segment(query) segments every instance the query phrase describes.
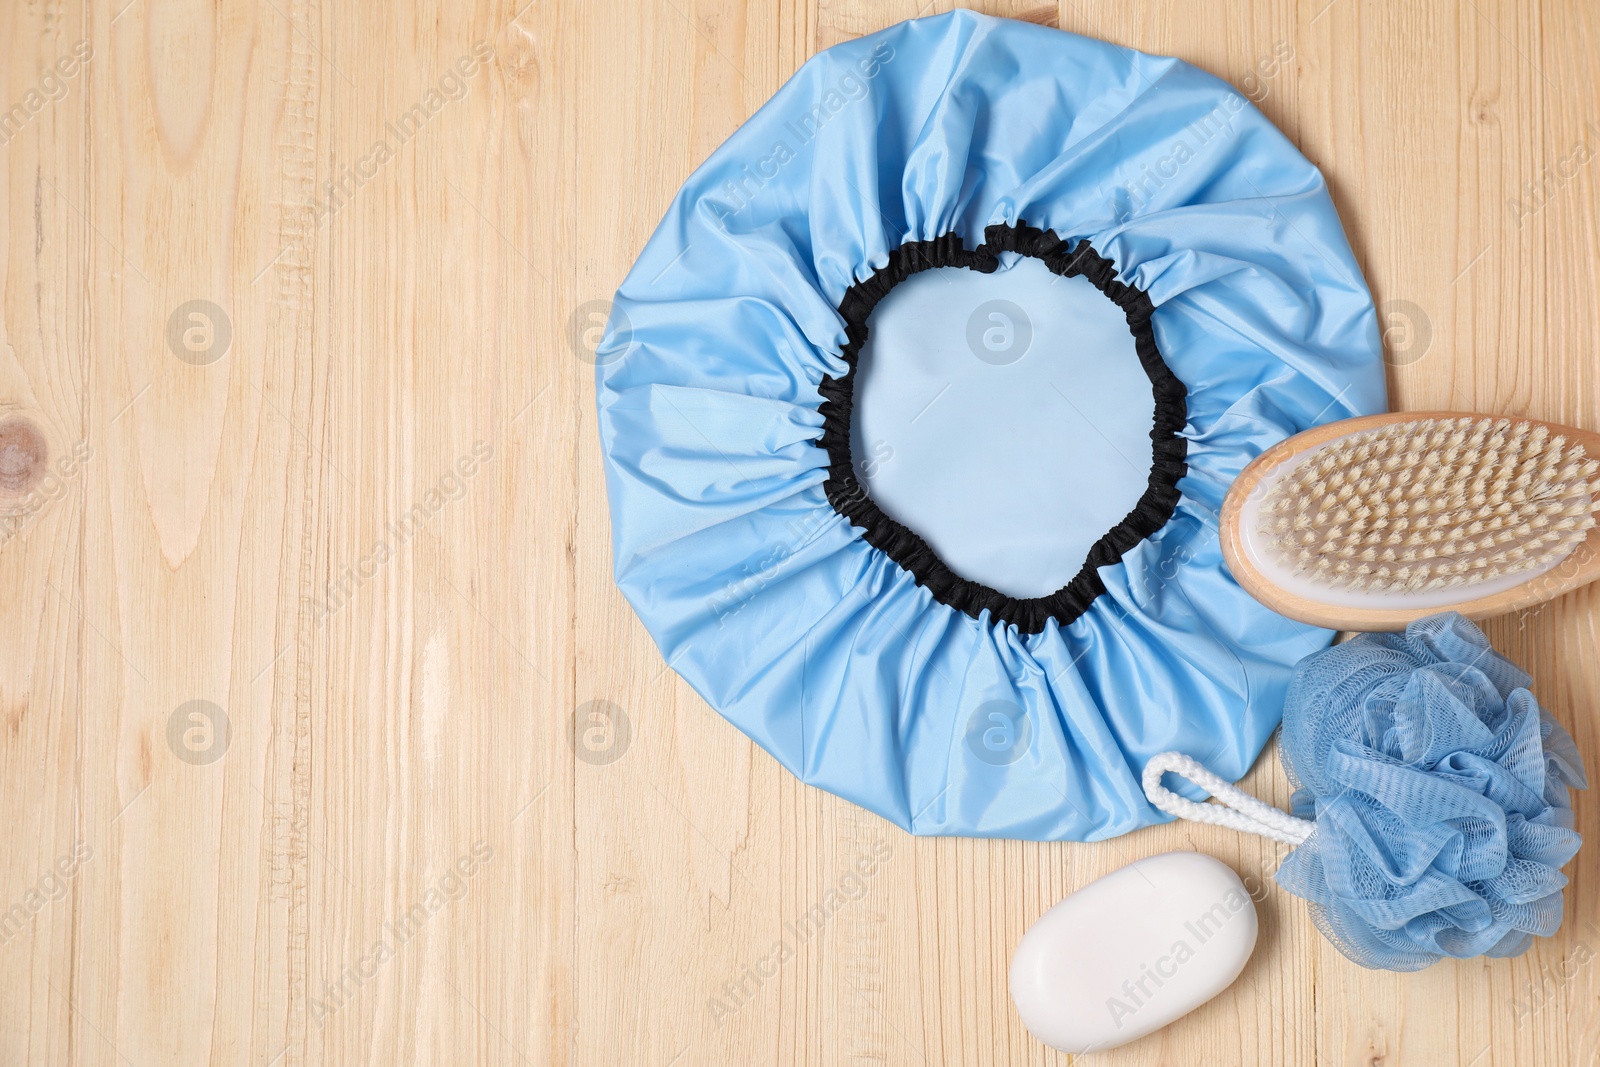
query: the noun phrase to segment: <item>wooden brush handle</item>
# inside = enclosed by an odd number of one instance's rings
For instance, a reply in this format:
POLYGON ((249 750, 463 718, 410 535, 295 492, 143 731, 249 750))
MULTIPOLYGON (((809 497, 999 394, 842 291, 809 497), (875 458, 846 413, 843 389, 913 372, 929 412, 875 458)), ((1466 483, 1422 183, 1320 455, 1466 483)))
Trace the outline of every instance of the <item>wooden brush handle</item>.
MULTIPOLYGON (((1590 530, 1587 539, 1557 566, 1507 590, 1473 598, 1470 586, 1462 590, 1462 601, 1429 609, 1361 608, 1326 604, 1288 592, 1266 578, 1249 559, 1243 545, 1240 518, 1244 503, 1267 473, 1293 457, 1355 432, 1402 422, 1467 417, 1493 417, 1472 413, 1439 411, 1403 412, 1365 416, 1328 423, 1295 435, 1262 453, 1240 475, 1227 492, 1221 515, 1220 536, 1227 566, 1241 586, 1264 605, 1289 618, 1332 629, 1370 632, 1403 630, 1409 623, 1426 615, 1452 610, 1474 619, 1483 619, 1527 608, 1561 595, 1600 578, 1600 524, 1590 530)), ((1518 422, 1540 425, 1583 446, 1590 457, 1600 460, 1600 434, 1532 419, 1502 416, 1518 422)))

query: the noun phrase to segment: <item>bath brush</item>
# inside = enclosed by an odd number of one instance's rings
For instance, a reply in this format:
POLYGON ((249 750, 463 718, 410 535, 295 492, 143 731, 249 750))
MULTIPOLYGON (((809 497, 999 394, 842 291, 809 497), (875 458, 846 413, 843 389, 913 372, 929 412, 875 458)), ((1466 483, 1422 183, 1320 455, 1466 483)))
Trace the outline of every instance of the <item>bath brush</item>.
POLYGON ((1600 505, 1600 434, 1528 419, 1442 412, 1395 412, 1332 422, 1301 433, 1262 453, 1235 481, 1224 502, 1221 527, 1225 559, 1236 580, 1262 603, 1293 619, 1340 630, 1395 631, 1426 615, 1449 610, 1480 619, 1529 607, 1600 578, 1600 530, 1594 513, 1600 505))

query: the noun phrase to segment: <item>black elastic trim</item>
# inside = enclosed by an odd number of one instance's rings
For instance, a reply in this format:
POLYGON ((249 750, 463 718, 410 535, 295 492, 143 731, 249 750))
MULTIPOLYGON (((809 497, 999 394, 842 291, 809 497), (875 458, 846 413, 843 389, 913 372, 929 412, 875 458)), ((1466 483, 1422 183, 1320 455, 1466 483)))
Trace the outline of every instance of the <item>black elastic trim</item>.
POLYGON ((819 386, 824 431, 817 444, 829 454, 829 476, 824 489, 834 509, 864 531, 865 539, 903 567, 938 600, 975 618, 987 610, 993 620, 1013 625, 1023 634, 1040 633, 1051 618, 1064 627, 1082 615, 1105 589, 1097 569, 1118 562, 1128 550, 1163 526, 1172 516, 1180 496, 1176 484, 1186 472, 1187 389, 1166 364, 1157 348, 1151 322, 1154 306, 1145 291, 1117 280, 1114 262, 1096 253, 1086 239, 1072 251, 1055 234, 1020 223, 987 227, 984 244, 970 251, 956 232, 929 241, 907 242, 891 253, 887 265, 847 290, 838 308, 846 323, 847 343, 840 354, 850 368, 842 378, 826 377, 819 386), (1152 466, 1146 490, 1131 512, 1092 546, 1078 575, 1055 593, 1038 598, 1015 598, 953 573, 922 538, 884 513, 854 476, 850 442, 854 380, 858 356, 868 336, 867 319, 890 289, 915 273, 939 267, 964 267, 987 274, 996 271, 1000 252, 1013 252, 1039 259, 1056 275, 1085 278, 1123 310, 1140 360, 1153 388, 1152 466))

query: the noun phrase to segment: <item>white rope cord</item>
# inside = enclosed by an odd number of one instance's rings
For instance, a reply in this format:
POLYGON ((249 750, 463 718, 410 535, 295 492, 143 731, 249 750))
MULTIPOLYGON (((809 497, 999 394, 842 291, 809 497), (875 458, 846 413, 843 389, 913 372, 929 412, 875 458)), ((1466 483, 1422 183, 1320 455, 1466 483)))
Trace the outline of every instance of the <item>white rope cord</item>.
POLYGON ((1207 770, 1195 760, 1179 752, 1170 751, 1155 755, 1147 764, 1142 779, 1144 792, 1153 806, 1177 817, 1255 834, 1297 846, 1310 836, 1315 824, 1288 814, 1246 793, 1207 770), (1170 772, 1179 775, 1209 792, 1219 803, 1214 804, 1191 801, 1167 789, 1162 783, 1163 774, 1170 772))

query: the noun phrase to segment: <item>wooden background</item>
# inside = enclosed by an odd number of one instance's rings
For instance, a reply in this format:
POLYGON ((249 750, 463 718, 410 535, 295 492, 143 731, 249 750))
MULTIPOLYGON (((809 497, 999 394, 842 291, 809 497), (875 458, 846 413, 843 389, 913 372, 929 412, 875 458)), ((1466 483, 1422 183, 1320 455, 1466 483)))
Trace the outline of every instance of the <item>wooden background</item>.
MULTIPOLYGON (((1071 889, 1136 857, 1185 846, 1216 854, 1257 884, 1276 866, 1277 846, 1202 827, 1155 828, 1100 846, 920 840, 794 780, 675 679, 614 588, 588 360, 596 319, 684 177, 817 49, 947 5, 946 0, 374 0, 6 0, 0 17, 0 285, 0 799, 0 1064, 1062 1064, 1015 1020, 1004 982, 1010 952, 1029 923, 1071 889), (769 977, 748 980, 792 919, 834 891, 857 855, 888 851, 863 893, 769 977), (753 992, 718 1012, 729 981, 753 992)), ((1189 60, 1242 86, 1326 174, 1388 326, 1398 404, 1525 414, 1598 429, 1600 12, 1590 0, 1264 0, 1255 4, 993 0, 981 6, 1189 60)), ((1594 1064, 1600 1052, 1600 803, 1583 794, 1577 812, 1590 845, 1572 866, 1565 930, 1521 959, 1444 964, 1411 976, 1359 971, 1321 941, 1298 900, 1264 889, 1262 940, 1239 982, 1199 1012, 1094 1064, 1594 1064)), ((1600 588, 1490 627, 1599 770, 1600 588)), ((1269 754, 1247 784, 1282 803, 1287 786, 1269 754)))

